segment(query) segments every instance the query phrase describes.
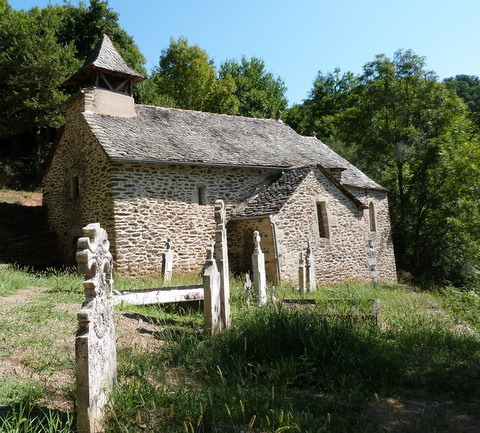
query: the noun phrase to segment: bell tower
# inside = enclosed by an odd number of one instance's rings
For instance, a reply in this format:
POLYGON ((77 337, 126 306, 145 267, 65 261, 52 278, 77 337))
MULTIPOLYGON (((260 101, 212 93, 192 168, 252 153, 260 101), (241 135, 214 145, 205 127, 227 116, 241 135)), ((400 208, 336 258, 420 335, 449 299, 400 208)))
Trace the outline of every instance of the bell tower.
POLYGON ((63 83, 76 89, 76 93, 67 104, 67 116, 69 111, 91 111, 96 113, 122 117, 135 117, 133 93, 133 85, 145 79, 143 76, 127 65, 125 61, 116 49, 108 36, 104 34, 84 63, 84 67, 63 83))

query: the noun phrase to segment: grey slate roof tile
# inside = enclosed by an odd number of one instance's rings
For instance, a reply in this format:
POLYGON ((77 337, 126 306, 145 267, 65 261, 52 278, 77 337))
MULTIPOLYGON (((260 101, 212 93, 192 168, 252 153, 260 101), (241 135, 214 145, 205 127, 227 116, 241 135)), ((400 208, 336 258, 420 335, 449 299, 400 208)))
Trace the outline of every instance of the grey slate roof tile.
POLYGON ((258 193, 258 194, 242 203, 232 213, 231 218, 232 220, 244 218, 248 218, 272 215, 278 213, 283 206, 292 195, 298 187, 312 170, 313 166, 304 166, 283 171, 273 183, 258 193))
MULTIPOLYGON (((231 215, 231 219, 253 218, 270 215, 277 214, 288 200, 294 193, 307 176, 315 167, 309 164, 308 166, 298 167, 285 170, 268 186, 251 198, 246 200, 238 205, 231 215)), ((335 186, 351 201, 361 210, 367 207, 345 188, 322 166, 316 164, 316 166, 331 183, 335 186)))
POLYGON ((144 78, 140 73, 129 67, 125 61, 115 48, 110 38, 104 34, 85 61, 84 65, 81 69, 65 82, 65 84, 69 84, 75 82, 78 77, 81 77, 87 74, 94 69, 98 69, 119 75, 128 76, 132 78, 133 82, 138 82, 143 80, 144 78))
POLYGON ((315 137, 305 137, 298 134, 291 128, 279 120, 250 118, 177 109, 140 105, 136 105, 136 117, 129 118, 104 115, 85 111, 84 116, 109 158, 113 159, 151 162, 258 167, 270 167, 280 169, 319 164, 326 168, 344 168, 342 175, 342 184, 360 188, 385 190, 383 188, 315 137))

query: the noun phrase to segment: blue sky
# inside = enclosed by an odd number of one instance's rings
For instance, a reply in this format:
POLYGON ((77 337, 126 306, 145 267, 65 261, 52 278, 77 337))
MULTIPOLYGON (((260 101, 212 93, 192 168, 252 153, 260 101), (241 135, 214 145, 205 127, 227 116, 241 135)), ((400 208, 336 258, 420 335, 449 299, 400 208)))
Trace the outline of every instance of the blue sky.
MULTIPOLYGON (((440 79, 461 74, 480 76, 480 0, 244 0, 109 0, 110 7, 119 14, 120 25, 132 36, 146 59, 148 71, 157 64, 162 50, 168 47, 171 38, 186 37, 191 45, 196 44, 206 51, 217 67, 225 60, 256 56, 263 59, 268 70, 285 81, 289 104, 299 103, 307 97, 318 71, 329 72, 337 67, 344 71, 361 72, 364 64, 373 60, 377 53, 392 56, 397 49, 412 49, 416 54, 426 57, 427 68, 436 72, 440 79)), ((29 9, 35 6, 43 7, 50 3, 62 4, 62 0, 8 0, 14 9, 29 9)))

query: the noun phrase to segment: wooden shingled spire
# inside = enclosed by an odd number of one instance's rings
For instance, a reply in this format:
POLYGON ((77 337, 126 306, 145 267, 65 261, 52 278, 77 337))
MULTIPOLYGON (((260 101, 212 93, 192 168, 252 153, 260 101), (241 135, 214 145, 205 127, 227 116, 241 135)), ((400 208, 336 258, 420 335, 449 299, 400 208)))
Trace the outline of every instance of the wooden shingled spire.
POLYGON ((104 34, 86 60, 82 68, 65 82, 64 84, 80 88, 96 87, 131 95, 133 91, 133 84, 141 81, 145 79, 140 73, 129 67, 125 61, 116 49, 108 36, 104 34))

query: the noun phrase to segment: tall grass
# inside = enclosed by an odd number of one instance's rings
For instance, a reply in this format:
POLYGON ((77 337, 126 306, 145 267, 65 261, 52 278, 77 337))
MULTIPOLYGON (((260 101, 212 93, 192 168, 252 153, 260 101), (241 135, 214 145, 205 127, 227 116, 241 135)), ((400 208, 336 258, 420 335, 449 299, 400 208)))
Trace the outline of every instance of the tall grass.
MULTIPOLYGON (((404 300, 403 305, 384 327, 357 320, 330 318, 307 309, 266 308, 241 311, 236 315, 233 328, 213 338, 206 338, 198 333, 171 333, 166 346, 152 363, 136 361, 133 353, 127 355, 129 365, 143 365, 141 374, 125 375, 112 400, 111 416, 107 431, 141 431, 145 429, 174 432, 275 431, 317 432, 368 431, 368 423, 362 415, 374 396, 408 392, 410 396, 430 394, 436 398, 451 398, 471 401, 480 401, 480 343, 477 336, 452 332, 451 324, 444 317, 410 309, 414 304, 404 300)), ((361 296, 371 299, 373 293, 365 291, 361 296)), ((417 305, 427 301, 420 296, 417 305)), ((412 300, 419 297, 411 293, 412 300)), ((344 296, 356 296, 343 292, 344 296)))
POLYGON ((37 409, 30 406, 20 405, 12 408, 5 413, 0 412, 0 433, 73 433, 75 420, 73 414, 63 414, 57 411, 37 409))

